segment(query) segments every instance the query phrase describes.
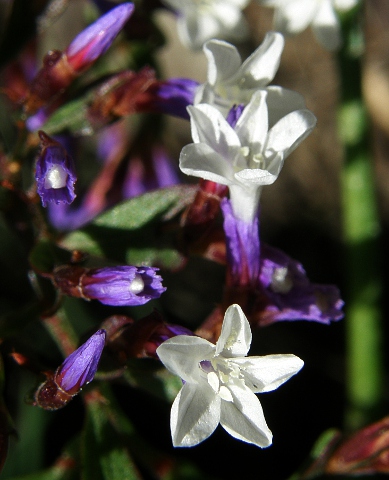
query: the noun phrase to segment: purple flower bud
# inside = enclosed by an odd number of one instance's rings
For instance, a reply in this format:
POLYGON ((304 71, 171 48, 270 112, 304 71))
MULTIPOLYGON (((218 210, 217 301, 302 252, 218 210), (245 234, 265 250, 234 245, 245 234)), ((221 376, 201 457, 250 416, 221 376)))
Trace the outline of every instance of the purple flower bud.
POLYGON ((105 330, 100 329, 75 351, 69 356, 65 360, 55 373, 54 380, 59 387, 70 395, 74 395, 86 384, 92 381, 97 370, 98 364, 105 344, 106 336, 105 330))
POLYGON ((148 94, 152 96, 149 107, 153 111, 168 114, 189 120, 189 115, 186 109, 187 105, 193 105, 194 101, 195 93, 200 83, 192 79, 182 78, 172 78, 165 81, 160 81, 156 83, 149 89, 148 94))
POLYGON ((257 285, 259 276, 260 254, 259 227, 257 217, 252 223, 248 223, 235 217, 232 210, 231 202, 225 197, 221 202, 221 207, 224 217, 224 221, 223 225, 226 237, 227 256, 232 284, 241 286, 249 284, 257 285))
POLYGON ((96 299, 105 304, 115 306, 135 306, 142 305, 153 299, 159 298, 162 293, 166 290, 162 285, 160 276, 156 273, 159 269, 151 267, 117 266, 90 270, 81 278, 80 283, 84 298, 96 299))
POLYGON ((134 3, 123 3, 105 14, 75 37, 68 47, 65 52, 68 62, 75 71, 80 72, 84 70, 108 49, 134 10, 134 3))
POLYGON ((72 203, 76 196, 74 190, 74 185, 77 180, 73 160, 61 144, 47 135, 43 131, 39 131, 39 136, 41 140, 41 151, 36 163, 36 168, 35 177, 37 184, 37 191, 41 198, 44 207, 50 202, 58 203, 63 202, 68 204, 72 203))

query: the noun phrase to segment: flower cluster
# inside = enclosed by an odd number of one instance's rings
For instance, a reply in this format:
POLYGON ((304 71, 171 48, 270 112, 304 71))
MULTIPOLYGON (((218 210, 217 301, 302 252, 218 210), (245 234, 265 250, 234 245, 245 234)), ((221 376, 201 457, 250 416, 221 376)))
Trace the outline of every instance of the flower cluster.
MULTIPOLYGON (((264 191, 276 182, 288 157, 293 157, 318 123, 301 94, 276 83, 287 35, 301 32, 311 25, 320 44, 333 51, 341 46, 341 33, 337 12, 354 8, 359 0, 257 0, 257 5, 274 8, 274 27, 252 53, 242 57, 244 49, 229 43, 250 40, 250 0, 166 0, 112 5, 111 0, 88 0, 88 15, 103 14, 81 32, 62 50, 49 50, 39 68, 29 63, 39 49, 35 45, 7 70, 1 90, 14 108, 16 139, 12 149, 0 144, 2 230, 20 247, 9 277, 11 291, 15 282, 18 293, 1 303, 11 310, 0 317, 0 347, 8 354, 14 337, 20 352, 12 346, 12 359, 46 380, 34 391, 32 403, 46 410, 60 409, 94 379, 104 350, 104 358, 98 380, 80 394, 87 417, 80 440, 82 456, 74 461, 105 477, 115 470, 130 478, 135 464, 152 477, 178 478, 176 472, 166 470, 175 462, 158 456, 155 471, 141 462, 154 462, 154 448, 147 449, 147 440, 137 443, 137 429, 128 423, 125 413, 127 402, 133 410, 131 392, 138 388, 171 402, 170 425, 173 447, 192 447, 208 439, 220 424, 231 437, 264 449, 274 441, 257 394, 272 392, 301 370, 305 362, 294 354, 272 353, 278 339, 265 345, 267 355, 248 355, 256 329, 270 330, 275 322, 290 322, 283 327, 297 330, 295 321, 316 322, 318 330, 343 318, 343 302, 338 287, 311 282, 302 264, 282 251, 265 243, 261 212, 267 208, 264 191), (160 78, 154 53, 163 43, 153 19, 156 9, 167 8, 176 18, 179 37, 188 48, 199 50, 207 64, 202 82, 184 77, 160 78), (39 317, 39 330, 45 327, 66 359, 57 369, 41 365, 51 361, 38 349, 47 341, 46 337, 30 347, 37 360, 27 353, 26 340, 39 317), (192 137, 181 136, 177 145, 167 138, 163 115, 178 116, 192 137), (77 333, 93 326, 95 333, 78 348, 77 333), (207 269, 218 274, 217 286, 206 274, 207 269), (121 403, 114 400, 128 390, 129 399, 121 403), (194 177, 198 184, 185 185, 186 176, 194 177), (121 379, 112 390, 108 381, 121 379), (134 447, 134 462, 128 452, 134 447)), ((384 456, 374 457, 386 435, 377 437, 378 424, 327 452, 320 468, 327 472, 370 472, 372 467, 387 471, 384 456), (354 447, 362 437, 364 448, 354 447)), ((0 391, 0 471, 5 415, 0 391)), ((40 17, 43 23, 50 18, 51 6, 40 17)), ((299 339, 295 352, 306 358, 299 339)), ((1 264, 8 268, 6 253, 1 264)))

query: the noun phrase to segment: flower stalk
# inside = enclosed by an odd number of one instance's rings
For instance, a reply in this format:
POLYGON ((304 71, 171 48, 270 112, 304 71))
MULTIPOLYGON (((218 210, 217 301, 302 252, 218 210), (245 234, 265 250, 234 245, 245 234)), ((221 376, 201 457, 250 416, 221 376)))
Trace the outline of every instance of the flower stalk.
POLYGON ((345 162, 341 179, 343 218, 343 234, 346 258, 346 283, 348 288, 346 306, 347 370, 347 389, 348 405, 346 413, 346 427, 353 429, 360 427, 375 417, 374 413, 382 404, 383 384, 383 365, 381 315, 379 303, 382 291, 380 270, 378 261, 380 228, 379 227, 372 164, 368 146, 367 116, 361 100, 361 73, 360 58, 352 54, 348 40, 352 38, 352 29, 357 20, 354 12, 344 20, 345 47, 341 50, 339 58, 340 70, 342 78, 342 102, 339 114, 339 133, 344 146, 345 162))

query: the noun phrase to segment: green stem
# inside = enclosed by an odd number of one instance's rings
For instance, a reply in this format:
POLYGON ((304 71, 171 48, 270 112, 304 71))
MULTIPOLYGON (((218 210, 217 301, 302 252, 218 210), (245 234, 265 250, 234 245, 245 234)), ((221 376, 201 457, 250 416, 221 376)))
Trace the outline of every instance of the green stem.
MULTIPOLYGON (((342 104, 339 114, 339 132, 345 148, 345 163, 341 180, 343 215, 343 232, 346 261, 346 320, 347 376, 347 399, 348 403, 345 420, 346 428, 353 430, 373 420, 382 403, 383 383, 383 364, 380 302, 381 290, 381 278, 379 264, 379 227, 372 161, 369 150, 367 117, 361 98, 361 68, 359 58, 350 51, 351 41, 340 54, 340 69, 342 76, 342 104)), ((357 20, 355 15, 345 20, 344 31, 347 39, 355 39, 354 30, 357 20)))

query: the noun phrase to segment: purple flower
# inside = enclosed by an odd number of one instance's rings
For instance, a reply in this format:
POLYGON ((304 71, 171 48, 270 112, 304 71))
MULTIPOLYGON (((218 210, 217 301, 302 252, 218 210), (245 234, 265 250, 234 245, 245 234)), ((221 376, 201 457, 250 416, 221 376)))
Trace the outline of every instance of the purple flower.
POLYGON ((246 299, 247 304, 243 306, 249 317, 251 322, 263 326, 282 320, 310 320, 328 324, 343 317, 342 308, 344 304, 337 287, 330 285, 313 284, 309 280, 302 265, 281 251, 259 242, 258 218, 249 224, 233 215, 231 204, 229 200, 223 198, 221 205, 224 217, 224 229, 226 237, 227 260, 228 266, 227 288, 228 302, 246 299))
POLYGON ((152 99, 150 102, 150 109, 162 113, 168 114, 189 120, 189 115, 186 109, 187 105, 193 105, 195 93, 200 83, 192 79, 182 78, 172 78, 167 80, 157 82, 150 88, 148 93, 152 95, 152 99))
POLYGON ((105 344, 106 336, 105 330, 100 329, 93 335, 82 345, 69 356, 65 360, 55 373, 54 380, 57 385, 63 390, 70 395, 74 395, 86 384, 92 381, 97 370, 98 364, 105 344))
POLYGON ((108 49, 134 10, 134 3, 123 3, 105 14, 75 37, 67 48, 65 52, 68 62, 75 71, 80 72, 87 68, 100 56, 108 49))
POLYGON ((248 284, 257 285, 259 276, 260 256, 260 250, 258 217, 256 217, 252 223, 248 223, 243 220, 235 218, 232 209, 231 202, 225 197, 221 202, 221 207, 224 217, 224 221, 223 225, 226 237, 227 257, 232 283, 238 285, 246 285, 248 284))
POLYGON ((343 318, 342 308, 344 304, 340 297, 340 293, 337 287, 332 285, 315 284, 310 282, 302 265, 288 256, 283 252, 275 248, 261 244, 260 292, 261 304, 263 301, 263 308, 258 313, 260 327, 282 320, 310 320, 326 324, 343 318))
POLYGON ((166 290, 162 285, 160 276, 156 273, 159 269, 151 267, 117 266, 97 269, 90 269, 80 280, 80 287, 85 298, 96 299, 104 304, 116 306, 135 306, 142 305, 153 299, 159 298, 162 293, 166 290))
POLYGON ((43 131, 39 131, 39 136, 41 140, 41 151, 36 163, 36 168, 35 177, 37 184, 37 191, 41 198, 44 208, 50 202, 60 203, 61 202, 69 204, 72 203, 76 196, 74 190, 74 185, 77 180, 73 161, 63 146, 58 142, 47 135, 43 131))

